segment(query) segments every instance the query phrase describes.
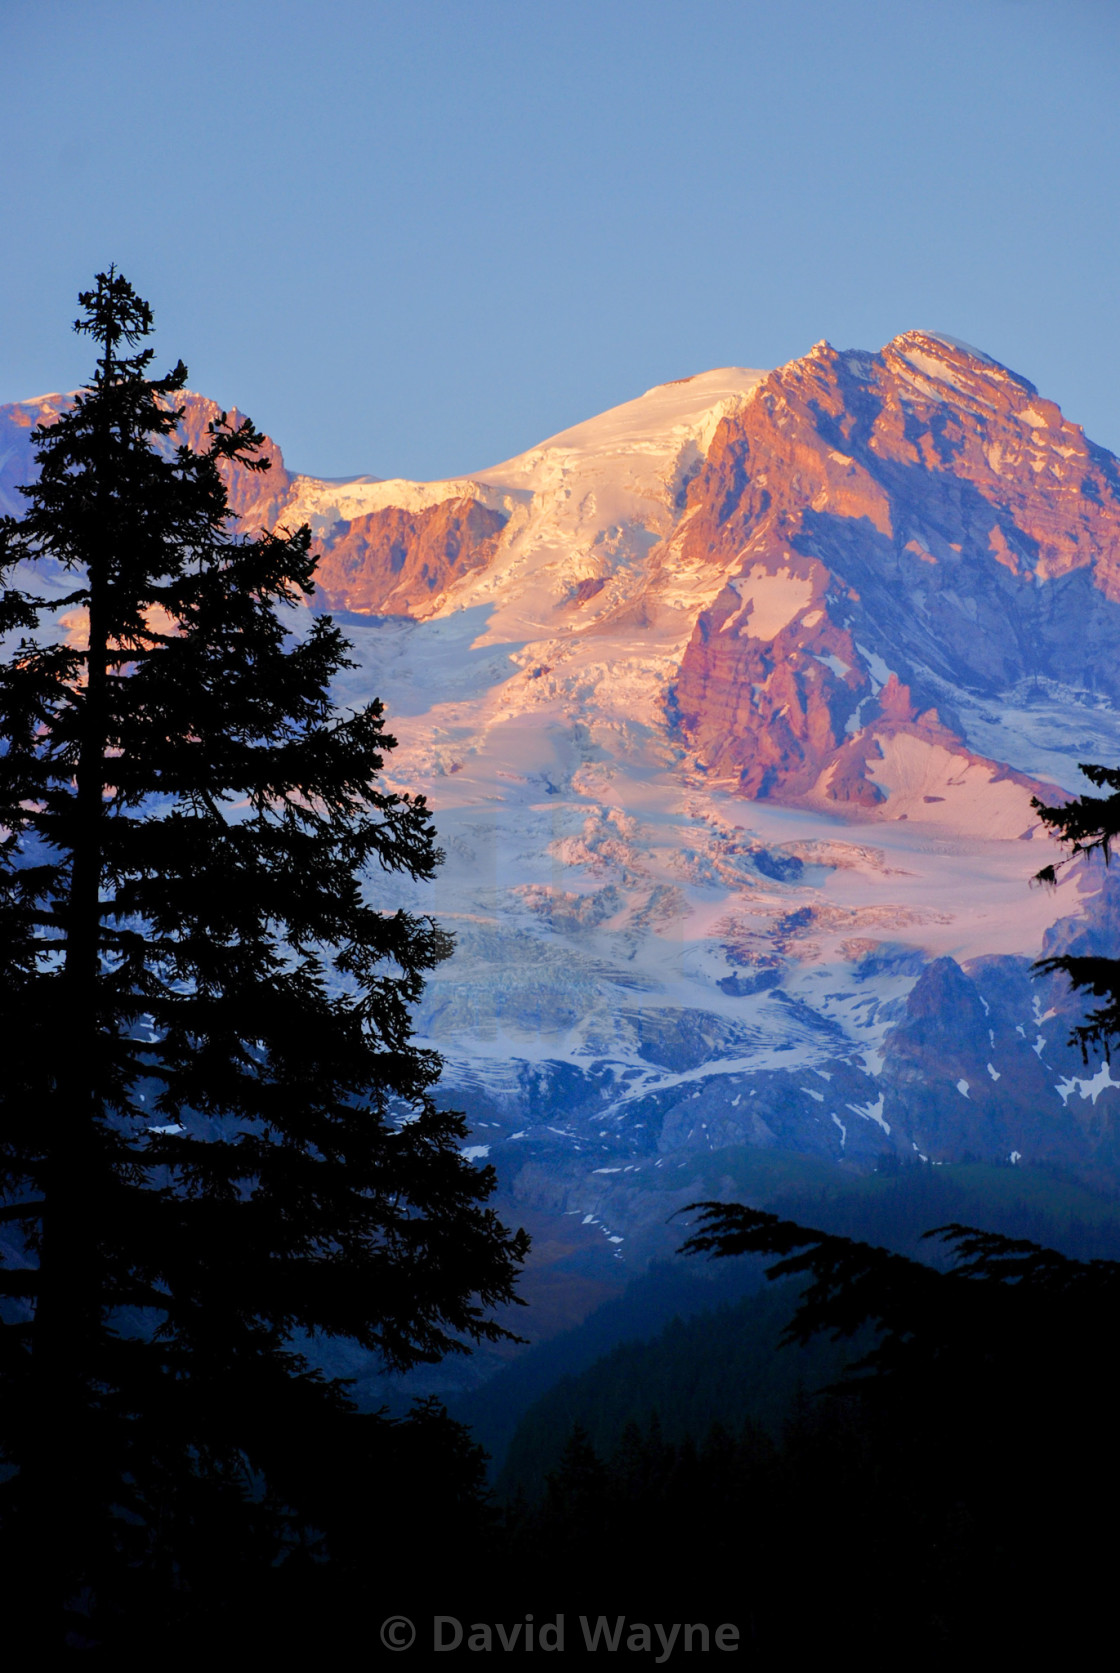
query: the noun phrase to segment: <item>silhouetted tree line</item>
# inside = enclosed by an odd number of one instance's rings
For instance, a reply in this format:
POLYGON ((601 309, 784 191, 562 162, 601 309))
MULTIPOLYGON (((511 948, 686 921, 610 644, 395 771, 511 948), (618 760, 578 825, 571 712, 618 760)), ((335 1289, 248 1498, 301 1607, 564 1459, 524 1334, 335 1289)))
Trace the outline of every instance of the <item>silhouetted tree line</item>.
POLYGON ((792 1349, 822 1339, 855 1345, 846 1370, 825 1390, 795 1387, 779 1428, 711 1426, 702 1438, 666 1438, 659 1416, 628 1425, 615 1444, 597 1450, 583 1425, 574 1425, 564 1452, 535 1501, 514 1500, 510 1514, 521 1573, 563 1571, 570 1596, 604 1608, 612 1595, 679 1609, 736 1611, 758 1646, 976 1648, 1075 1641, 1111 1597, 1116 1544, 1109 1520, 1120 1478, 1114 1390, 1120 1263, 1080 1262, 1020 1240, 953 1226, 941 1233, 952 1258, 946 1270, 741 1206, 709 1203, 686 1247, 693 1253, 778 1256, 770 1273, 799 1287, 783 1336, 792 1349))
POLYGON ((819 1339, 783 1349, 782 1338, 797 1306, 799 1286, 785 1283, 669 1323, 651 1339, 621 1343, 580 1374, 562 1376, 525 1412, 514 1434, 496 1484, 501 1497, 523 1491, 537 1498, 548 1475, 556 1469, 565 1437, 578 1425, 598 1451, 609 1457, 634 1422, 644 1429, 656 1414, 658 1431, 669 1444, 699 1443, 713 1425, 737 1434, 745 1426, 778 1440, 789 1414, 805 1390, 814 1391, 838 1379, 855 1353, 849 1343, 819 1339))
MULTIPOLYGON (((658 1262, 574 1329, 535 1345, 479 1388, 449 1403, 454 1416, 466 1423, 493 1457, 498 1495, 541 1486, 574 1420, 585 1423, 597 1448, 613 1448, 629 1418, 644 1423, 655 1406, 667 1437, 703 1436, 712 1420, 734 1429, 749 1418, 776 1433, 797 1383, 816 1389, 838 1376, 852 1345, 824 1340, 777 1352, 778 1338, 796 1301, 791 1286, 767 1287, 762 1257, 722 1263, 658 1262)), ((839 1177, 828 1187, 770 1190, 764 1205, 780 1217, 895 1250, 933 1264, 947 1264, 948 1251, 923 1237, 929 1226, 957 1221, 1050 1247, 1077 1259, 1120 1259, 1120 1218, 1114 1198, 1091 1191, 1049 1165, 996 1166, 985 1163, 935 1168, 916 1160, 861 1178, 839 1177)))

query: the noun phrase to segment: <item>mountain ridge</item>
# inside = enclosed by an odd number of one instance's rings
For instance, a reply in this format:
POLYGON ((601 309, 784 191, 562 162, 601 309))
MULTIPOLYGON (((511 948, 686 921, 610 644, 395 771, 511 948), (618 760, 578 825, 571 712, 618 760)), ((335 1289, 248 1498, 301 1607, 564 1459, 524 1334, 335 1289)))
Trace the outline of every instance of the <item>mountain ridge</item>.
MULTIPOLYGON (((400 745, 386 766, 389 786, 428 795, 448 858, 434 887, 369 879, 372 898, 431 912, 456 933, 456 956, 434 973, 416 1018, 421 1036, 445 1056, 444 1096, 471 1113, 471 1153, 495 1162, 508 1214, 530 1211, 555 1229, 553 1274, 637 1266, 668 1249, 665 1216, 693 1190, 702 1161, 745 1144, 866 1171, 890 1157, 1033 1159, 1120 1179, 1120 1083, 1063 1045, 1072 1014, 1058 982, 1032 983, 1029 964, 1047 945, 1099 941, 1116 917, 1111 886, 1079 866, 1049 895, 1027 884, 1055 852, 1029 803, 1084 789, 1076 762, 1120 756, 1120 466, 1013 371, 936 333, 905 332, 876 355, 823 344, 772 373, 728 367, 657 387, 489 469, 434 484, 290 475, 274 442, 272 473, 230 484, 241 527, 309 521, 323 552, 315 609, 334 608, 355 648, 339 703, 384 697, 400 745)), ((59 410, 55 396, 0 411, 0 505, 14 511, 34 418, 59 410)), ((219 409, 190 395, 186 432, 199 439, 219 409)))

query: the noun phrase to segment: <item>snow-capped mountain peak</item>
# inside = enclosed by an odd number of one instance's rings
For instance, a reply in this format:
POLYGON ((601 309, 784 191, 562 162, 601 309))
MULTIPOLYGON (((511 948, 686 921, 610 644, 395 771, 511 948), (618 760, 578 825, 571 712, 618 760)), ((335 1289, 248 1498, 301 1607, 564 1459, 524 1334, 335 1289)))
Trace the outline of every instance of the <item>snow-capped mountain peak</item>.
MULTIPOLYGON (((310 521, 322 545, 319 605, 341 612, 358 661, 338 692, 343 704, 383 697, 401 745, 390 761, 393 783, 428 795, 448 857, 437 884, 411 901, 456 932, 457 953, 431 980, 419 1026, 448 1062, 447 1095, 467 1105, 506 1189, 520 1201, 591 1225, 612 1258, 663 1247, 669 1173, 690 1191, 696 1154, 762 1144, 870 1166, 885 1151, 942 1159, 966 1151, 1120 1166, 1099 1101, 1115 1096, 1065 1052, 1066 1021, 1035 1013, 1030 965, 1049 937, 1091 943, 1113 908, 1076 872, 1052 895, 1027 886, 1052 853, 1030 801, 1079 787, 1078 760, 1120 758, 1120 465, 1014 371, 940 333, 907 331, 876 354, 821 344, 771 373, 727 368, 661 385, 489 469, 441 482, 319 481, 285 472, 230 483, 243 526, 310 521)), ((30 407, 0 411, 1 490, 27 478, 30 407)), ((191 396, 186 425, 203 426, 211 405, 191 396)), ((373 878, 369 888, 396 905, 403 886, 373 878)))

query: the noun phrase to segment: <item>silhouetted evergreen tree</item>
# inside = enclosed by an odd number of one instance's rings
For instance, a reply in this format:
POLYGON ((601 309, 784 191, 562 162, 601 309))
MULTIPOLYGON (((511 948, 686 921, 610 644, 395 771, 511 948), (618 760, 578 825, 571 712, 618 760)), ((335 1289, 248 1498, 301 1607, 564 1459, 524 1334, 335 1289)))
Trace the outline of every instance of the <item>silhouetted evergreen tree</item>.
MULTIPOLYGON (((1062 806, 1048 806, 1036 798, 1031 803, 1043 821, 1070 850, 1067 860, 1042 868, 1034 881, 1051 887, 1057 882, 1057 869, 1082 856, 1101 855, 1106 865, 1110 864, 1112 844, 1120 839, 1120 770, 1081 762, 1080 770, 1096 787, 1108 789, 1112 794, 1099 797, 1083 795, 1062 806)), ((1120 960, 1098 956, 1058 955, 1039 961, 1036 969, 1066 974, 1075 991, 1083 991, 1104 1002, 1073 1030, 1071 1038, 1079 1044, 1086 1059, 1091 1046, 1100 1046, 1108 1058, 1112 1041, 1120 1037, 1120 960)))
POLYGON ((561 1518, 581 1517, 600 1508, 605 1486, 605 1473, 602 1461, 592 1446, 586 1430, 577 1423, 571 1430, 556 1470, 546 1478, 548 1507, 561 1518))
POLYGON ((0 1100, 0 1441, 7 1470, 0 1498, 5 1580, 43 1623, 82 1622, 136 1585, 177 1597, 203 1592, 212 1569, 270 1564, 308 1534, 304 1504, 327 1526, 349 1448, 370 1459, 376 1421, 351 1414, 344 1386, 315 1372, 302 1349, 314 1334, 348 1336, 398 1369, 504 1335, 489 1310, 509 1298, 525 1244, 484 1207, 494 1176, 463 1159, 464 1120, 432 1103, 439 1060, 411 1042, 410 1007, 450 942, 429 918, 378 911, 363 900, 360 875, 368 864, 426 879, 440 861, 425 801, 375 788, 388 737, 379 703, 339 718, 329 692, 348 648, 331 620, 297 611, 314 584, 309 530, 241 538, 230 533, 222 465, 267 469, 251 423, 213 425, 205 452, 175 444, 185 367, 150 378, 150 307, 111 268, 82 298, 78 329, 100 345, 94 380, 38 439, 39 474, 24 518, 0 525, 0 626, 9 648, 0 670, 0 1002, 6 1065, 0 1100), (51 620, 63 606, 73 612, 66 641, 51 620), (318 1464, 298 1455, 309 1435, 318 1464))
POLYGON ((1015 1373, 1021 1355, 1032 1361, 1045 1340, 1051 1358, 1061 1344, 1086 1356, 1113 1352, 1116 1327, 1113 1309, 1120 1298, 1120 1261, 1078 1261, 1030 1242, 955 1224, 926 1233, 951 1245, 955 1259, 947 1271, 871 1245, 806 1227, 746 1205, 710 1202, 691 1205, 700 1212, 700 1228, 683 1244, 683 1252, 728 1257, 747 1253, 780 1257, 766 1272, 769 1279, 798 1278, 806 1284, 784 1337, 804 1344, 820 1332, 851 1338, 870 1325, 878 1332, 875 1344, 845 1375, 857 1388, 866 1373, 903 1373, 915 1379, 944 1374, 1015 1373))
MULTIPOLYGON (((768 1277, 800 1279, 806 1285, 785 1336, 801 1343, 822 1332, 843 1339, 873 1327, 877 1340, 832 1390, 834 1398, 785 1443, 786 1456, 800 1462, 802 1507, 820 1529, 842 1504, 849 1533, 863 1523, 862 1549, 880 1545, 886 1528, 912 1574, 922 1573, 938 1602, 928 1621, 944 1639, 1007 1632, 998 1600, 1014 1591, 1033 1600, 1032 1632, 1069 1630, 1060 1610, 1065 1587, 1082 1587, 1092 1611, 1112 1566, 1115 1542, 1098 1528, 1098 1509, 1120 1489, 1120 1454, 1113 1416, 1120 1261, 1076 1261, 1032 1243, 953 1224, 927 1234, 945 1239, 955 1256, 947 1271, 738 1204, 700 1203, 700 1227, 683 1246, 689 1253, 777 1255, 768 1277), (831 1492, 806 1491, 805 1461, 812 1461, 811 1479, 831 1484, 831 1492)), ((844 1536, 839 1520, 828 1543, 835 1549, 844 1536)))

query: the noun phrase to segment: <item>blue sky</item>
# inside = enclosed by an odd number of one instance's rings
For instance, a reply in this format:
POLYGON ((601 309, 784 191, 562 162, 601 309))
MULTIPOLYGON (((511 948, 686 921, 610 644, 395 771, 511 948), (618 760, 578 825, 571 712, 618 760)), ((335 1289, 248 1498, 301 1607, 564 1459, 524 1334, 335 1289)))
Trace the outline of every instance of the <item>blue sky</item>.
POLYGON ((0 401, 78 384, 89 370, 88 346, 68 332, 78 289, 114 259, 156 307, 161 357, 186 359, 192 386, 246 411, 279 441, 291 466, 318 474, 433 477, 480 468, 656 383, 722 364, 779 365, 820 340, 872 349, 912 325, 940 329, 977 344, 1031 378, 1095 439, 1120 451, 1120 166, 1120 5, 1112 0, 430 0, 0 0, 0 228, 0 401))

